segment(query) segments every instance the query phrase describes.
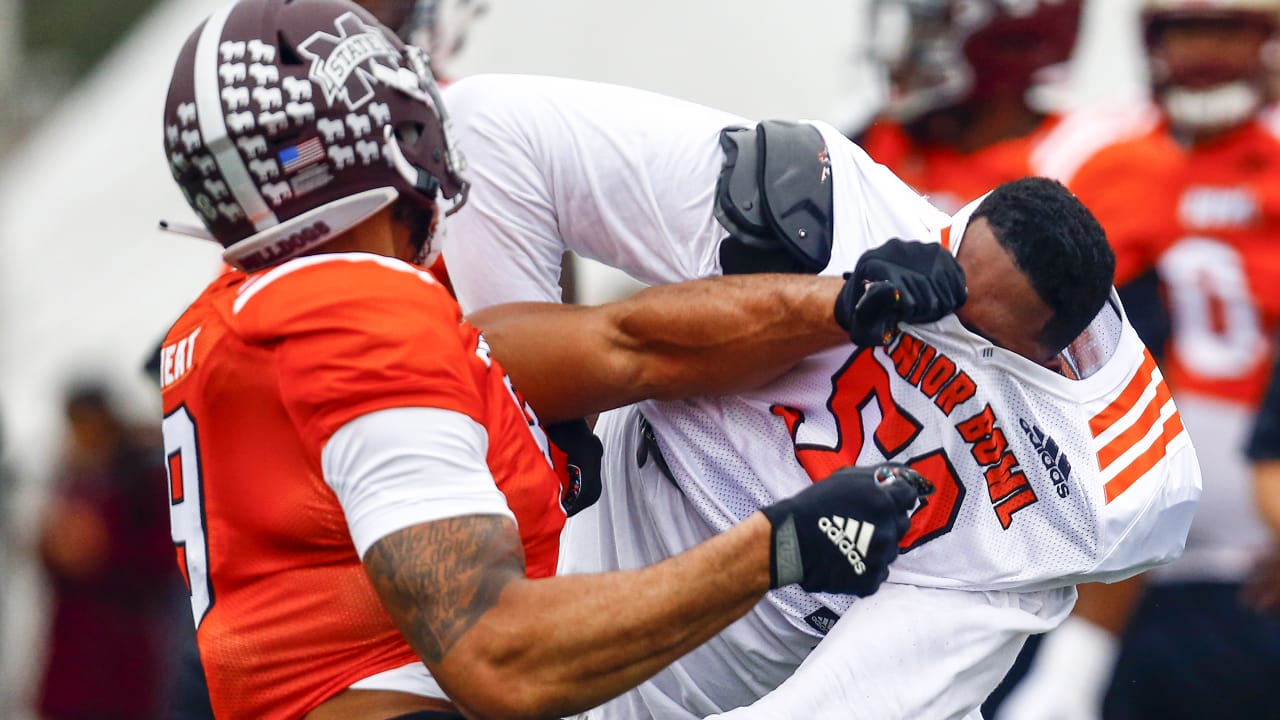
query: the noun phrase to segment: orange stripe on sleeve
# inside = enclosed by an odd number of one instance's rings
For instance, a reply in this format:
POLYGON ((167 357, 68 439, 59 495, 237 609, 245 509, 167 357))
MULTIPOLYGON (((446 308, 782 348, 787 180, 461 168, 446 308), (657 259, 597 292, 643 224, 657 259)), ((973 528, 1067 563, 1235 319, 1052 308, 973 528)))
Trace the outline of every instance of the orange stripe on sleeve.
POLYGON ((1180 415, 1176 411, 1165 421, 1161 437, 1147 450, 1104 485, 1105 500, 1108 504, 1122 493, 1166 456, 1169 444, 1184 430, 1180 415))
POLYGON ((1171 399, 1171 394, 1165 382, 1158 382, 1154 398, 1149 402, 1139 418, 1129 427, 1098 451, 1099 469, 1104 470, 1121 455, 1141 441, 1159 420, 1161 410, 1171 399))
POLYGON ((940 243, 942 247, 948 250, 951 250, 951 226, 949 225, 941 229, 941 234, 940 243))
POLYGON ((1149 383, 1156 370, 1156 363, 1148 351, 1144 349, 1144 359, 1139 369, 1129 383, 1115 400, 1090 420, 1090 428, 1095 438, 1116 422, 1133 407, 1149 383))

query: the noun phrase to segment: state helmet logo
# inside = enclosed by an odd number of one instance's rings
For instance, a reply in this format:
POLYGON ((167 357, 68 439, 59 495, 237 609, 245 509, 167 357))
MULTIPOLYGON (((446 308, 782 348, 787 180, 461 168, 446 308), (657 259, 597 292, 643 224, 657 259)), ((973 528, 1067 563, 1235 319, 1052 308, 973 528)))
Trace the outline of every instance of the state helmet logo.
POLYGON ((341 100, 350 110, 356 110, 372 99, 375 94, 371 83, 377 80, 375 67, 379 66, 377 58, 388 58, 398 68, 400 53, 379 28, 364 23, 355 13, 347 12, 338 17, 334 22, 337 35, 321 31, 314 33, 298 46, 299 54, 312 62, 308 77, 321 88, 330 106, 341 100))

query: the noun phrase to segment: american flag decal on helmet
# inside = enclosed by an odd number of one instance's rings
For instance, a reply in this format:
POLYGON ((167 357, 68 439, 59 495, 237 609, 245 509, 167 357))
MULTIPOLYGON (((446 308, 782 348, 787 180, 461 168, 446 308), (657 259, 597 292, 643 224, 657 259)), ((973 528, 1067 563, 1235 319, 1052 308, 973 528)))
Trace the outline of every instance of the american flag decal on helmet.
POLYGON ((296 145, 289 146, 278 152, 278 156, 282 168, 286 174, 291 174, 324 159, 326 154, 324 148, 318 137, 312 137, 296 145))

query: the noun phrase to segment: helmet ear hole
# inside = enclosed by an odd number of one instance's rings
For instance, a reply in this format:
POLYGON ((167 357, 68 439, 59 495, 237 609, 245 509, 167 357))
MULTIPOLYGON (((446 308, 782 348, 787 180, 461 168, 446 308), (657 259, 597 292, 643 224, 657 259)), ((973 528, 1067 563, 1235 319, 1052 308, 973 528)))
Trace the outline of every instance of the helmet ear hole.
POLYGON ((424 127, 421 123, 407 122, 401 122, 395 126, 394 132, 397 141, 406 146, 412 147, 417 144, 423 133, 424 127))
POLYGON ((303 60, 294 49, 291 43, 287 42, 283 32, 277 32, 277 46, 279 49, 279 64, 285 66, 300 66, 304 64, 303 60))

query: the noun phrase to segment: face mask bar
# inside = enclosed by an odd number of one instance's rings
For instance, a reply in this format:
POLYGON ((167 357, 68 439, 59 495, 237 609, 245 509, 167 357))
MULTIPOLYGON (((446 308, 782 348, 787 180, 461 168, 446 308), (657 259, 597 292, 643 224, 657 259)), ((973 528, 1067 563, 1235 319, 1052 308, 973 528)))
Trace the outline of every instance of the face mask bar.
MULTIPOLYGON (((469 193, 469 183, 461 176, 465 170, 465 159, 453 139, 451 120, 440 97, 437 84, 431 71, 429 58, 424 50, 410 45, 406 50, 406 57, 412 70, 404 68, 394 69, 375 64, 375 74, 380 81, 421 102, 430 106, 439 119, 445 146, 445 161, 446 171, 460 182, 460 189, 444 210, 446 216, 457 212, 465 203, 469 193)), ((401 176, 425 194, 435 195, 442 208, 444 204, 439 195, 439 183, 423 170, 412 164, 403 153, 392 130, 389 126, 385 132, 386 145, 394 165, 401 176)))
POLYGON ((1115 354, 1123 329, 1123 316, 1114 290, 1111 296, 1088 327, 1061 353, 1060 358, 1068 376, 1078 380, 1086 379, 1094 374, 1115 354))

